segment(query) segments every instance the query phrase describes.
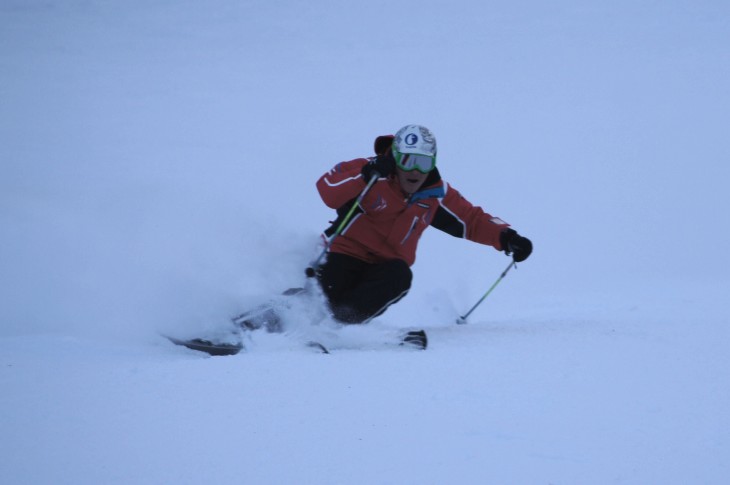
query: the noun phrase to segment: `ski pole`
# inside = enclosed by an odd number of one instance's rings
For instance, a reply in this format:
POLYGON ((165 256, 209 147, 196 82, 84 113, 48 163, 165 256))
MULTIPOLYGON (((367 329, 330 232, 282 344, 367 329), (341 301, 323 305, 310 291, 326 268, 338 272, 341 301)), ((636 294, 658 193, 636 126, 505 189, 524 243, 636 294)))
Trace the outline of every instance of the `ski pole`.
POLYGON ((516 267, 516 262, 512 261, 506 269, 502 273, 499 278, 495 281, 489 289, 477 302, 465 315, 459 317, 456 321, 457 324, 465 324, 468 322, 466 320, 471 313, 484 301, 506 275, 512 267, 516 267))
POLYGON ((379 174, 375 172, 366 186, 355 201, 348 212, 345 217, 337 228, 335 232, 328 240, 323 250, 314 262, 305 270, 307 277, 314 277, 316 273, 316 269, 320 266, 321 261, 329 250, 334 241, 340 234, 349 222, 356 209, 360 204, 369 190, 379 178, 379 174))

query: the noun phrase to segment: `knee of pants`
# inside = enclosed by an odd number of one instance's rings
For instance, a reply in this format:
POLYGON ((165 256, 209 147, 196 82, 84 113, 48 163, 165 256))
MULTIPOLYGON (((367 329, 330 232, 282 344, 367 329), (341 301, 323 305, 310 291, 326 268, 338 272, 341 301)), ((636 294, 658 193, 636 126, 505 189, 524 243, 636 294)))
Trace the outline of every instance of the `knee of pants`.
POLYGON ((332 314, 338 322, 346 324, 359 324, 367 320, 371 315, 366 314, 359 312, 348 306, 340 305, 332 305, 331 307, 332 314))
POLYGON ((382 264, 387 267, 390 277, 394 283, 397 283, 398 288, 403 291, 410 289, 412 281, 412 271, 405 261, 398 259, 394 259, 382 264))

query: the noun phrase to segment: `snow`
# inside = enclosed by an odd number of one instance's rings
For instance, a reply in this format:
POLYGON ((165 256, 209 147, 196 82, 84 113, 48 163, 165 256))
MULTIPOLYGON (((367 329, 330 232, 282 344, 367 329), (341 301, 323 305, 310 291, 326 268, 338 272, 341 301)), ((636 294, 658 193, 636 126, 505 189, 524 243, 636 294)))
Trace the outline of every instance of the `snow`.
POLYGON ((4 0, 0 4, 0 418, 0 475, 5 483, 561 483, 725 483, 730 473, 729 257, 727 128, 730 124, 730 6, 722 1, 612 2, 381 2, 4 0), (533 240, 536 253, 508 275, 463 326, 453 322, 480 298, 509 261, 496 251, 428 230, 421 241, 411 294, 369 327, 343 330, 331 355, 315 354, 288 337, 258 335, 243 355, 213 358, 169 344, 158 332, 193 335, 216 331, 228 317, 304 281, 303 268, 317 252, 318 233, 334 215, 319 199, 313 183, 336 162, 371 154, 373 138, 410 123, 426 124, 438 136, 441 173, 464 195, 533 240), (373 345, 385 334, 407 326, 427 329, 431 347, 422 352, 373 345))

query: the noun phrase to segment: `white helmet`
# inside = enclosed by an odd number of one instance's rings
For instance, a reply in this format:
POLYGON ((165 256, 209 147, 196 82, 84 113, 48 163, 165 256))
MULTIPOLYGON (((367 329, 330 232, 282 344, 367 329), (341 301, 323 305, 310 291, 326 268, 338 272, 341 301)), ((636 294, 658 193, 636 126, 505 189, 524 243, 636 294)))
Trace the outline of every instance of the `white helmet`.
POLYGON ((392 152, 398 166, 405 170, 412 170, 416 169, 424 173, 426 173, 434 168, 436 164, 437 147, 435 138, 431 131, 427 128, 419 125, 407 125, 399 130, 395 136, 392 147, 392 152))

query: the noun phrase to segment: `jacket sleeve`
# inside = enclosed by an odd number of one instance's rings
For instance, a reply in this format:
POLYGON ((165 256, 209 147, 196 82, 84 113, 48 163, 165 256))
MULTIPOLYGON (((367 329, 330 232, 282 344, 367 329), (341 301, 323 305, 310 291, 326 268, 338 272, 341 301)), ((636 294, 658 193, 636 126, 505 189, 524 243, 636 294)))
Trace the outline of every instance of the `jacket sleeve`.
POLYGON ((320 195, 325 204, 330 208, 337 209, 350 200, 357 197, 367 185, 361 175, 362 167, 369 161, 366 159, 357 159, 340 163, 332 169, 319 178, 316 185, 320 195))
POLYGON ((446 184, 446 193, 442 199, 431 223, 432 226, 454 236, 468 239, 483 244, 489 245, 498 250, 502 250, 500 239, 501 232, 510 226, 506 222, 485 212, 479 207, 473 205, 456 190, 450 186, 446 184))

